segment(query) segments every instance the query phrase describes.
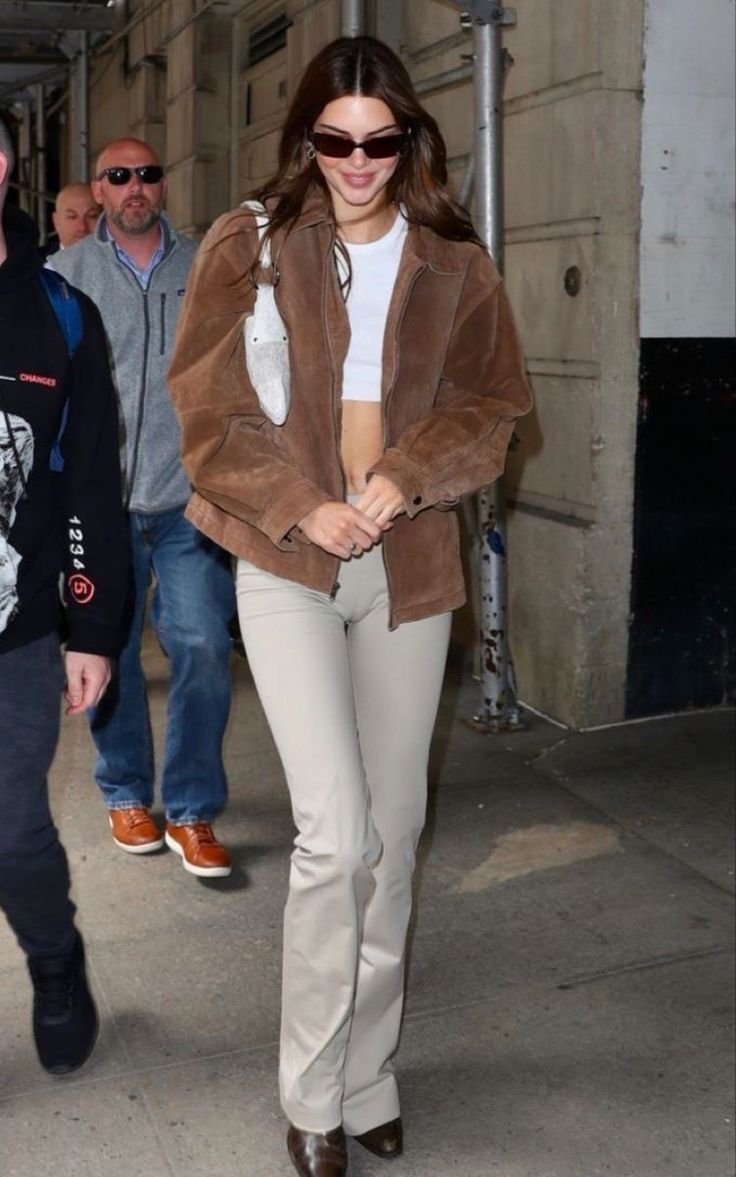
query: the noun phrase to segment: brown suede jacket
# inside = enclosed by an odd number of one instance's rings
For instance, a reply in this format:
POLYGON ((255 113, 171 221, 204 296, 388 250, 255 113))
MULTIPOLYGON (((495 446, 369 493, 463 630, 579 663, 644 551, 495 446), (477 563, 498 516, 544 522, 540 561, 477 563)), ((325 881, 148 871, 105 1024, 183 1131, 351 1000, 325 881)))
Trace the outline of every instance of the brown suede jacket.
MULTIPOLYGON (((297 522, 324 501, 345 499, 345 481, 340 459, 342 370, 349 343, 349 323, 334 264, 334 230, 323 198, 314 197, 289 232, 277 234, 271 248, 280 274, 275 296, 290 337, 291 409, 285 425, 275 426, 264 416, 245 370, 243 319, 253 308, 256 293, 247 276, 258 246, 254 217, 245 209, 220 216, 203 240, 193 267, 177 329, 177 342, 168 381, 182 428, 182 460, 195 489, 186 514, 198 529, 232 553, 273 574, 330 594, 335 590, 341 561, 307 540, 297 522)), ((516 330, 501 281, 488 255, 476 244, 448 241, 425 227, 410 227, 388 313, 383 354, 383 411, 385 451, 369 474, 382 473, 400 488, 407 508, 382 541, 391 602, 390 626, 457 608, 465 599, 455 507, 463 497, 500 476, 515 419, 530 410, 531 398, 516 330)))

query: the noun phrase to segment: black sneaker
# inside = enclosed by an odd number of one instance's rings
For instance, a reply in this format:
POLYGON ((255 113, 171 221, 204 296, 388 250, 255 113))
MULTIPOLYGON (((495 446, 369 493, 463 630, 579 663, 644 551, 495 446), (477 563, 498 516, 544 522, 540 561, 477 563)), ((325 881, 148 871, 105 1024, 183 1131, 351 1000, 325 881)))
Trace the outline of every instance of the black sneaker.
POLYGON ((49 1073, 59 1075, 71 1072, 82 1066, 91 1054, 97 1036, 98 1020, 96 1008, 87 983, 85 968, 85 954, 81 937, 78 933, 73 951, 63 957, 29 957, 28 965, 34 989, 33 1030, 36 1047, 41 1065, 49 1073))

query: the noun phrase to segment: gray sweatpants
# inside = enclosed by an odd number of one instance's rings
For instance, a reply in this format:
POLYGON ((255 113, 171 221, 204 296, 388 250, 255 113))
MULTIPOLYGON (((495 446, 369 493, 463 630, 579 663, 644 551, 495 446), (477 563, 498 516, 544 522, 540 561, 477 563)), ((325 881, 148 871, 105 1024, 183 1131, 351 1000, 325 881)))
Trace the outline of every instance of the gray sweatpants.
POLYGON ((342 564, 335 598, 269 574, 242 560, 238 562, 237 583, 239 618, 249 664, 284 767, 297 828, 285 914, 280 1081, 282 1105, 290 1121, 303 1130, 327 1131, 342 1123, 349 1134, 356 1135, 399 1115, 398 1092, 390 1060, 397 1046, 403 1003, 405 948, 416 846, 425 819, 427 759, 443 678, 450 628, 450 613, 388 629, 388 595, 381 547, 342 564))

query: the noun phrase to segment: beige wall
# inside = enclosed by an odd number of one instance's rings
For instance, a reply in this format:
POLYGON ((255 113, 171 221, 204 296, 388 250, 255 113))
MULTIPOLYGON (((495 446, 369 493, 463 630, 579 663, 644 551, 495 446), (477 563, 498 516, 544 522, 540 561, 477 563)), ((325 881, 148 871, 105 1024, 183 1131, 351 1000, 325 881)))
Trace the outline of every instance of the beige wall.
POLYGON ((166 0, 140 21, 138 16, 151 8, 150 0, 132 0, 128 7, 129 32, 120 39, 112 51, 92 56, 90 107, 90 140, 93 156, 111 139, 130 133, 149 142, 164 160, 168 174, 168 210, 175 224, 183 231, 200 236, 218 213, 228 206, 230 182, 230 74, 232 19, 218 8, 193 21, 192 0, 166 0))
POLYGON ((506 271, 511 298, 518 312, 537 399, 535 415, 519 427, 523 445, 511 459, 508 486, 515 503, 510 534, 511 608, 515 658, 522 696, 539 708, 577 727, 623 718, 627 659, 638 370, 637 285, 643 2, 604 6, 588 0, 570 0, 561 21, 558 8, 540 0, 521 0, 517 27, 505 39, 515 62, 506 88, 506 271), (583 285, 576 298, 564 293, 564 274, 570 265, 580 267, 583 285))
MULTIPOLYGON (((510 460, 507 486, 511 504, 509 550, 511 635, 520 696, 532 705, 576 727, 623 718, 627 653, 638 351, 637 298, 643 0, 566 0, 564 7, 545 0, 516 0, 517 26, 503 35, 513 59, 505 94, 506 278, 521 329, 537 400, 535 413, 518 428, 522 444, 510 460), (573 298, 564 291, 565 272, 575 265, 581 271, 581 291, 573 298)), ((283 114, 304 64, 321 45, 341 32, 340 0, 253 0, 221 6, 190 24, 191 0, 169 0, 129 34, 126 62, 122 47, 96 64, 92 93, 92 146, 131 129, 156 144, 169 169, 169 209, 177 226, 200 235, 216 215, 239 200, 273 170, 283 114), (293 22, 284 49, 247 70, 249 32, 285 9, 293 22)), ((460 28, 458 7, 443 0, 377 0, 369 6, 369 29, 390 34, 417 83, 462 65, 473 38, 460 28)), ((428 89, 423 99, 446 135, 452 184, 459 187, 472 145, 472 87, 463 83, 428 89)))

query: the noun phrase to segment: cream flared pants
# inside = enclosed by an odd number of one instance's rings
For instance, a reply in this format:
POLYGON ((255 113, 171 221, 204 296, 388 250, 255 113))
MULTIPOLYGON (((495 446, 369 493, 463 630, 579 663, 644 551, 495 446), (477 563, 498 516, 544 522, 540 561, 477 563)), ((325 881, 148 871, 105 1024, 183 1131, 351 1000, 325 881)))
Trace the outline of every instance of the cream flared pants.
POLYGON ((427 757, 443 679, 450 628, 450 613, 388 629, 388 596, 381 547, 342 564, 335 598, 269 574, 242 560, 238 562, 237 585, 239 618, 249 664, 284 767, 297 831, 291 862, 289 893, 285 911, 280 1074, 281 1103, 289 1120, 302 1130, 323 1132, 342 1124, 354 1136, 399 1116, 398 1090, 390 1061, 398 1043, 403 1003, 406 934, 411 908, 411 881, 417 842, 425 820, 427 757))

